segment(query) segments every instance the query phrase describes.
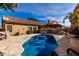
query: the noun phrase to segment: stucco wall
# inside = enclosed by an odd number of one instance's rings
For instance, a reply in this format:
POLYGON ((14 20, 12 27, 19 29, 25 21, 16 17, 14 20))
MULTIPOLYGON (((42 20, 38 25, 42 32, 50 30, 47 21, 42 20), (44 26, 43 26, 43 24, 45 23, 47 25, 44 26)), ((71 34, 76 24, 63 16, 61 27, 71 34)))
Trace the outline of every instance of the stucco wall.
POLYGON ((9 32, 9 35, 13 35, 17 33, 18 31, 19 35, 24 34, 26 34, 27 30, 28 32, 28 27, 36 27, 36 30, 38 30, 38 26, 33 26, 27 25, 23 25, 11 24, 6 24, 5 27, 6 32, 7 30, 7 25, 12 25, 12 32, 7 31, 9 32))

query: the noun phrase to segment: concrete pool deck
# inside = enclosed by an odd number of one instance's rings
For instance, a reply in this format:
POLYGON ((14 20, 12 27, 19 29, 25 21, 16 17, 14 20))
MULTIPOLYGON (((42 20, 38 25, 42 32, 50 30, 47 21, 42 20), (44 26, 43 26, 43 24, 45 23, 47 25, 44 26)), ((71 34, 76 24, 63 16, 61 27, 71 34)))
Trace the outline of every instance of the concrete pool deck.
MULTIPOLYGON (((8 36, 8 38, 6 39, 1 40, 0 43, 0 50, 3 54, 5 56, 20 56, 23 51, 23 49, 22 44, 26 41, 31 37, 39 34, 28 34, 30 35, 26 35, 14 36, 8 36)), ((67 48, 68 47, 64 45, 68 45, 66 44, 67 42, 66 43, 67 38, 63 35, 54 35, 56 39, 57 43, 58 41, 59 46, 56 50, 57 53, 62 56, 63 55, 65 55, 65 49, 63 48, 67 48), (64 51, 63 53, 62 48, 64 51), (64 47, 62 47, 63 44, 64 47), (60 51, 61 49, 61 53, 60 51)))
POLYGON ((26 41, 32 36, 36 35, 38 34, 29 34, 31 35, 26 35, 14 36, 8 36, 7 39, 0 40, 0 52, 2 52, 4 56, 20 56, 23 50, 22 44, 26 41))
POLYGON ((57 42, 59 46, 59 47, 55 49, 56 53, 60 56, 68 56, 67 51, 66 53, 68 47, 69 49, 70 46, 70 37, 69 36, 65 36, 61 38, 59 39, 61 40, 57 40, 57 42))

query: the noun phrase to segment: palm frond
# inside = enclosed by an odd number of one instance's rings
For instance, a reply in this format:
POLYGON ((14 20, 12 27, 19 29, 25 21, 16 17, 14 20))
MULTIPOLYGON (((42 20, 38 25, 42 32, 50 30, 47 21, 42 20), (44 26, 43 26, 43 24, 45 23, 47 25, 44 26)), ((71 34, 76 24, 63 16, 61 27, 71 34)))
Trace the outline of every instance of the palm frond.
POLYGON ((66 14, 68 15, 64 17, 63 22, 64 23, 66 22, 64 21, 68 18, 69 20, 70 15, 72 15, 71 11, 70 13, 66 14))
POLYGON ((66 16, 63 20, 63 23, 65 23, 65 20, 70 16, 66 16))

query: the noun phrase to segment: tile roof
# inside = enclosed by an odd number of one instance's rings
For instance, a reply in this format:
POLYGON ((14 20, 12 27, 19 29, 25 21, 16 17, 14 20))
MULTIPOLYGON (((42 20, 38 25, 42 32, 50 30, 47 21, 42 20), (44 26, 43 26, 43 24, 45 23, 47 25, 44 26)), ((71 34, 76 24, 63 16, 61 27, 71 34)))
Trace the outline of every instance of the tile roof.
MULTIPOLYGON (((60 23, 59 25, 58 22, 54 21, 50 22, 51 23, 42 24, 38 22, 38 21, 31 18, 25 19, 18 18, 9 16, 8 19, 10 20, 6 22, 12 24, 18 24, 29 25, 42 26, 48 25, 49 26, 60 26, 61 27, 60 23)), ((7 21, 5 20, 2 18, 4 22, 7 21)), ((3 17, 5 17, 4 15, 3 17)), ((6 16, 6 18, 7 18, 7 17, 6 16)))
MULTIPOLYGON (((23 19, 11 17, 7 17, 9 18, 9 22, 8 20, 7 23, 19 24, 28 25, 38 25, 38 26, 42 24, 38 22, 38 21, 30 19, 23 19)), ((3 21, 5 21, 4 18, 3 21)))

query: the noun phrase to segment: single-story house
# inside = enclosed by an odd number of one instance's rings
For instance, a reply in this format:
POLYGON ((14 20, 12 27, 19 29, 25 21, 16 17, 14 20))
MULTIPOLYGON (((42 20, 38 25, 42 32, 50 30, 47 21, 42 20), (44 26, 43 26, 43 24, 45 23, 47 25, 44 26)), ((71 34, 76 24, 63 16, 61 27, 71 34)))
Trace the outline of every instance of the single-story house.
POLYGON ((8 35, 18 35, 27 34, 28 31, 32 31, 45 30, 55 30, 55 31, 61 28, 61 24, 60 26, 56 21, 52 21, 52 23, 49 19, 48 23, 44 24, 42 24, 37 21, 30 18, 31 19, 22 19, 14 17, 9 16, 7 17, 8 16, 3 16, 2 19, 2 27, 5 31, 6 32, 10 34, 8 35))

